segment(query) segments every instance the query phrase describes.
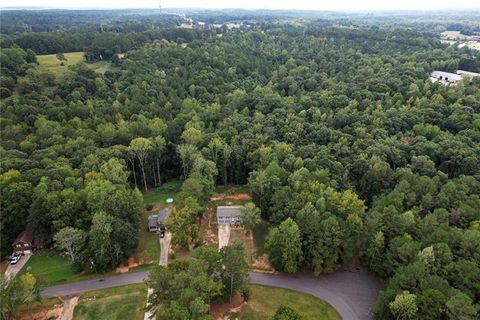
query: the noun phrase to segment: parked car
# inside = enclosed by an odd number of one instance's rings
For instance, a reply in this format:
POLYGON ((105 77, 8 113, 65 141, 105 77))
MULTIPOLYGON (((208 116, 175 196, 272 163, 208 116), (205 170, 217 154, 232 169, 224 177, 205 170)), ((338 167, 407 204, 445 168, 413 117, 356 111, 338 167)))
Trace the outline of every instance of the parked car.
POLYGON ((14 265, 15 264, 20 260, 21 256, 21 254, 19 253, 14 253, 10 258, 10 264, 14 265))
POLYGON ((160 238, 163 239, 165 235, 165 231, 161 230, 160 233, 160 238))

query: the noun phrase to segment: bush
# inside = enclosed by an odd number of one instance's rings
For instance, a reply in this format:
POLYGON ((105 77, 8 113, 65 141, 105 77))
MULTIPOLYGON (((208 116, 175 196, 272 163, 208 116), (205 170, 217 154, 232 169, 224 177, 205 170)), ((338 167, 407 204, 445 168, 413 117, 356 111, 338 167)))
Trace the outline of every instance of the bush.
POLYGON ((145 205, 145 210, 147 211, 151 211, 152 210, 154 206, 152 204, 149 204, 145 205))
POLYGON ((71 269, 74 274, 77 274, 82 272, 83 271, 83 267, 82 263, 78 262, 79 261, 74 261, 71 265, 71 269))
POLYGON ((250 288, 247 286, 246 286, 241 289, 241 295, 242 297, 245 302, 249 301, 251 293, 250 292, 250 288))
POLYGON ((303 319, 296 311, 289 307, 284 306, 280 306, 277 310, 272 320, 303 320, 303 319))

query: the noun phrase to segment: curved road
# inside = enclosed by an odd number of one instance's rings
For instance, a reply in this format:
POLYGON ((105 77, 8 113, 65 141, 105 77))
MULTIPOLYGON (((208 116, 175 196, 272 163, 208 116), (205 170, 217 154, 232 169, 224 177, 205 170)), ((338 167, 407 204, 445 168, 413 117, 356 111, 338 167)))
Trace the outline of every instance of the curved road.
MULTIPOLYGON (((350 266, 343 267, 343 269, 330 274, 317 277, 302 275, 280 275, 257 273, 254 272, 250 273, 250 282, 256 284, 289 289, 306 293, 315 296, 324 300, 334 307, 341 316, 343 320, 369 320, 373 318, 370 314, 371 309, 380 289, 380 284, 376 279, 363 269, 357 268, 350 266)), ((88 291, 143 282, 148 276, 148 272, 134 272, 115 276, 112 276, 101 279, 89 280, 73 283, 49 287, 42 291, 42 297, 69 296, 88 291)))

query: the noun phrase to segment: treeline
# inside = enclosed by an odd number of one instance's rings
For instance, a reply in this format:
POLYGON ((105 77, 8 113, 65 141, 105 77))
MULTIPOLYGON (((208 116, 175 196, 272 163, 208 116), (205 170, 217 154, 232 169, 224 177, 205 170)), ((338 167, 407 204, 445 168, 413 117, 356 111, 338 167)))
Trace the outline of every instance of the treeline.
POLYGON ((171 27, 180 24, 183 19, 176 15, 162 14, 157 10, 76 10, 2 10, 2 23, 0 27, 0 33, 9 35, 27 33, 40 33, 59 32, 69 30, 73 31, 86 30, 93 32, 114 32, 118 33, 141 32, 156 28, 160 28, 171 27))
POLYGON ((206 39, 214 35, 213 31, 194 29, 173 28, 169 29, 165 29, 123 33, 109 32, 90 32, 82 30, 75 32, 70 31, 66 32, 46 33, 28 33, 12 36, 2 36, 0 46, 3 48, 17 46, 25 50, 31 50, 38 54, 51 54, 67 52, 84 51, 88 61, 101 60, 111 60, 119 53, 123 53, 136 48, 140 48, 146 43, 156 40, 163 39, 180 43, 187 43, 196 40, 201 40, 206 39))
MULTIPOLYGON (((50 240, 64 227, 78 228, 87 234, 83 255, 113 265, 116 260, 89 256, 90 237, 95 237, 97 226, 125 221, 134 227, 135 209, 90 198, 104 193, 137 199, 135 188, 144 189, 158 186, 170 176, 184 179, 177 209, 173 214, 174 241, 184 247, 195 245, 199 233, 195 222, 215 184, 249 184, 256 204, 273 226, 266 245, 273 266, 290 273, 306 266, 317 274, 330 271, 357 254, 372 271, 389 280, 374 310, 378 319, 418 318, 423 319, 454 319, 458 313, 471 320, 478 315, 479 212, 480 138, 480 80, 464 81, 449 87, 428 80, 432 69, 456 70, 463 59, 479 60, 478 52, 453 48, 446 49, 433 36, 399 28, 394 33, 380 29, 347 30, 343 28, 301 32, 296 28, 283 25, 284 31, 232 32, 183 45, 161 40, 127 52, 117 71, 98 74, 81 65, 69 70, 60 83, 39 82, 32 76, 37 68, 23 59, 30 72, 19 73, 11 95, 1 101, 2 159, 2 212, 18 212, 42 222, 50 240), (18 84, 37 85, 37 90, 17 92, 18 84), (125 173, 116 178, 108 175, 112 172, 125 173), (47 203, 34 211, 32 204, 47 203)), ((2 219, 2 239, 12 239, 13 230, 26 227, 25 220, 2 219)), ((131 243, 120 239, 122 254, 130 251, 131 243)), ((114 232, 103 242, 118 243, 114 232)))

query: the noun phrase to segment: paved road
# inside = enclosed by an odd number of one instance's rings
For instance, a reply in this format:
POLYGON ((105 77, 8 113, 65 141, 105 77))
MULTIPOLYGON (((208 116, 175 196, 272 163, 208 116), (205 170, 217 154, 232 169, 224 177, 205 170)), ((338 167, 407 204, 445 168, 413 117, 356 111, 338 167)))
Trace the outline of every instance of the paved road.
POLYGON ((105 277, 105 278, 81 281, 78 282, 48 287, 41 294, 44 298, 60 296, 61 297, 74 295, 88 291, 132 284, 141 283, 148 277, 148 272, 132 272, 119 275, 105 277))
POLYGON ((307 276, 278 275, 255 273, 250 273, 250 282, 256 284, 274 287, 285 288, 310 294, 324 300, 334 307, 341 316, 343 320, 368 320, 372 319, 370 312, 380 289, 380 284, 376 279, 363 269, 358 269, 354 267, 345 267, 343 270, 319 277, 307 276))
MULTIPOLYGON (((319 277, 297 275, 277 275, 257 273, 250 273, 250 279, 251 283, 263 285, 290 289, 310 294, 322 299, 326 301, 334 307, 341 316, 343 320, 368 320, 372 319, 370 312, 377 295, 380 289, 380 285, 377 280, 363 269, 357 269, 353 267, 345 267, 344 269, 333 273, 319 277)), ((108 277, 102 280, 89 280, 46 288, 42 293, 43 297, 63 296, 77 294, 87 291, 125 285, 130 284, 139 283, 148 277, 148 272, 137 272, 108 277)))

